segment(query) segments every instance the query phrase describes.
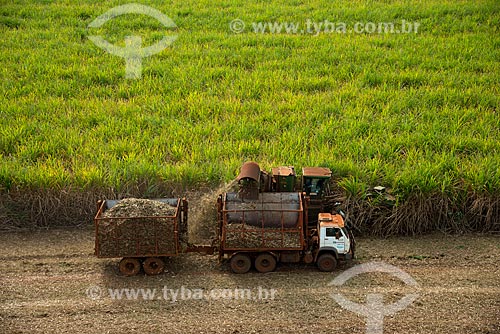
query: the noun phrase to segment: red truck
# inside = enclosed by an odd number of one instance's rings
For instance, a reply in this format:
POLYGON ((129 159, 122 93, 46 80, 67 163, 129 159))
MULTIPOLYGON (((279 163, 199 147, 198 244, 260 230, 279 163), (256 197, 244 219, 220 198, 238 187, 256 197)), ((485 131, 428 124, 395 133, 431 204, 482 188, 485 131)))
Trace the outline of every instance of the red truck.
POLYGON ((308 224, 308 206, 309 199, 302 193, 285 192, 287 193, 260 193, 257 198, 249 199, 241 196, 237 193, 227 193, 220 196, 218 200, 218 250, 220 259, 229 259, 231 270, 236 273, 245 273, 249 271, 253 264, 256 270, 263 273, 273 271, 278 263, 316 263, 320 271, 333 271, 336 267, 338 261, 352 259, 354 255, 354 240, 349 230, 345 227, 343 218, 340 214, 320 213, 315 224, 308 224))

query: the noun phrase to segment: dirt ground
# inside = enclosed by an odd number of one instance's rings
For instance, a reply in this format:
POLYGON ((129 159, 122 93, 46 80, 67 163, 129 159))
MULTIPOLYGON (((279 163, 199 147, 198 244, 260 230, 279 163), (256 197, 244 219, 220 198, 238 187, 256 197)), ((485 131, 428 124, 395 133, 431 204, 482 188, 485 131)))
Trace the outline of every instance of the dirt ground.
POLYGON ((219 265, 215 256, 188 255, 170 260, 165 273, 158 276, 121 277, 117 269, 118 259, 98 259, 93 256, 93 231, 89 229, 60 230, 0 234, 0 316, 2 333, 150 333, 154 332, 187 333, 366 333, 365 317, 344 309, 331 297, 331 293, 340 293, 354 302, 364 304, 368 293, 382 293, 386 304, 396 302, 408 293, 418 293, 418 298, 406 309, 384 318, 384 333, 500 333, 500 238, 496 236, 467 235, 455 236, 436 235, 408 238, 372 239, 358 238, 358 257, 354 262, 342 265, 334 273, 321 273, 314 266, 296 265, 280 265, 276 272, 261 274, 254 272, 243 275, 233 275, 226 264, 219 265), (396 266, 411 275, 418 282, 418 287, 410 287, 387 273, 367 273, 354 277, 341 287, 328 285, 333 279, 355 264, 381 261, 396 266), (141 295, 137 298, 122 296, 122 301, 112 297, 108 289, 149 289, 154 295, 141 295), (246 289, 251 292, 236 298, 236 289, 246 289), (168 291, 177 292, 176 299, 168 291))

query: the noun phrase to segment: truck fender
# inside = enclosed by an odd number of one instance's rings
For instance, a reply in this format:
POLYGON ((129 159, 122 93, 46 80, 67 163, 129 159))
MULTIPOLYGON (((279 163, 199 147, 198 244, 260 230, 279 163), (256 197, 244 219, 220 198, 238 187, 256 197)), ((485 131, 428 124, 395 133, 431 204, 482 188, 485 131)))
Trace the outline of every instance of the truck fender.
POLYGON ((338 260, 338 254, 337 249, 336 249, 333 247, 323 247, 317 252, 314 258, 314 262, 316 262, 319 256, 325 253, 332 253, 338 260))

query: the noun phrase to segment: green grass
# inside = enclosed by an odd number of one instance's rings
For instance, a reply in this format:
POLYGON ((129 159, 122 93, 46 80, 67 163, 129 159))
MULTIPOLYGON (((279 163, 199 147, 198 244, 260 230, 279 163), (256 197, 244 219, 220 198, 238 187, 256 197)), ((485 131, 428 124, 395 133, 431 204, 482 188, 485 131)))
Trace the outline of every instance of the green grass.
POLYGON ((176 1, 140 1, 167 14, 176 24, 178 39, 170 48, 143 60, 143 79, 125 81, 124 60, 104 52, 86 38, 91 34, 100 34, 113 43, 123 45, 124 36, 134 33, 143 37, 143 46, 152 44, 164 35, 160 24, 147 16, 126 15, 116 18, 99 29, 88 29, 88 24, 112 7, 127 2, 73 1, 4 1, 0 8, 0 158, 0 185, 5 188, 121 187, 146 180, 189 185, 227 181, 235 177, 242 162, 255 159, 265 169, 278 165, 329 166, 348 189, 362 189, 376 184, 391 187, 396 195, 405 197, 413 193, 453 192, 458 189, 492 193, 500 191, 500 116, 499 112, 500 6, 497 1, 272 1, 176 1), (251 31, 251 22, 304 22, 308 20, 352 23, 359 22, 399 22, 403 19, 420 23, 419 34, 256 34, 251 31), (248 23, 244 34, 234 34, 229 29, 229 22, 237 17, 248 23))

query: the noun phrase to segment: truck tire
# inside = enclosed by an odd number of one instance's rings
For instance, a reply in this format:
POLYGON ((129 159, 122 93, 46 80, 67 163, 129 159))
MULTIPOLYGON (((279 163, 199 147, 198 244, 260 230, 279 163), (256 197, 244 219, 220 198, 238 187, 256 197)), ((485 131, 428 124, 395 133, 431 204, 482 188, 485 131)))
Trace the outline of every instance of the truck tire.
POLYGON ((326 272, 330 272, 336 269, 337 263, 336 257, 332 255, 327 253, 328 254, 323 254, 319 257, 317 261, 317 265, 320 270, 321 271, 326 272))
POLYGON ((165 265, 164 261, 162 259, 155 257, 149 257, 144 261, 143 266, 144 272, 149 275, 156 275, 160 274, 164 271, 165 265))
POLYGON ((263 253, 259 255, 258 255, 256 259, 255 260, 255 267, 257 271, 261 273, 265 273, 270 272, 275 270, 277 262, 274 256, 268 253, 263 253))
POLYGON ((119 265, 119 269, 122 274, 126 276, 134 276, 138 274, 141 268, 141 266, 140 261, 136 258, 124 258, 120 261, 119 265))
POLYGON ((239 253, 237 253, 231 257, 230 264, 231 269, 234 273, 239 274, 243 274, 249 271, 251 267, 251 260, 249 256, 245 254, 239 253))

